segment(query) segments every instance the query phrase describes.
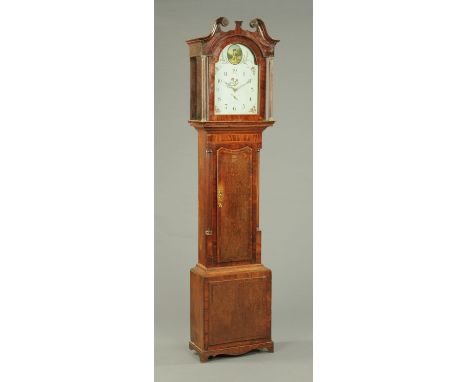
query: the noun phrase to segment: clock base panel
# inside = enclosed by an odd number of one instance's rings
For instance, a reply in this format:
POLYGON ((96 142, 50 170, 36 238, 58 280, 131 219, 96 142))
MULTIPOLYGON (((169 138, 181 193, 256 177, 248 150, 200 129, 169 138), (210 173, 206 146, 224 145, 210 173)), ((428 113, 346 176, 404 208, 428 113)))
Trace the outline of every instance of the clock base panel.
POLYGON ((259 264, 223 267, 207 268, 199 264, 190 271, 190 289, 191 299, 190 303, 191 335, 190 348, 197 351, 200 356, 200 361, 206 361, 208 357, 221 354, 238 355, 257 349, 266 349, 273 352, 273 343, 271 337, 271 270, 259 264))

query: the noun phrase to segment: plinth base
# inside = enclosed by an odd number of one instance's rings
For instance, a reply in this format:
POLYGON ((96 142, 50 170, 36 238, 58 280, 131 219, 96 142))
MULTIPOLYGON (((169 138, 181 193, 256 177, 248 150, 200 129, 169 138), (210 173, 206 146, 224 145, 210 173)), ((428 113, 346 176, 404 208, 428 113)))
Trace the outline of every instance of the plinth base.
POLYGON ((265 350, 272 353, 274 352, 274 345, 273 341, 269 341, 255 344, 227 347, 214 350, 206 351, 202 350, 192 342, 190 340, 189 345, 189 349, 196 351, 199 355, 200 362, 207 362, 209 357, 214 357, 218 355, 239 355, 244 354, 253 350, 265 350))
POLYGON ((211 268, 206 268, 198 264, 191 271, 191 324, 190 349, 198 351, 201 362, 205 362, 209 357, 222 354, 231 355, 239 355, 257 349, 266 349, 273 353, 273 343, 271 337, 271 270, 260 264, 211 268))

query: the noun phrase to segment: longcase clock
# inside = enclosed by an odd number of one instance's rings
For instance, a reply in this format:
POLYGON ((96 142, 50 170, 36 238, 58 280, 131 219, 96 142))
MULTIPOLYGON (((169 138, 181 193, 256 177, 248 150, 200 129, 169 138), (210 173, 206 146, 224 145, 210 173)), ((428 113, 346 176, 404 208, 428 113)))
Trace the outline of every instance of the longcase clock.
POLYGON ((205 37, 188 40, 190 60, 190 124, 198 131, 199 211, 198 236, 198 264, 190 271, 190 314, 191 326, 189 348, 198 352, 201 362, 207 361, 209 357, 221 354, 238 355, 256 349, 263 349, 273 352, 274 346, 271 336, 271 270, 261 264, 261 232, 259 222, 259 156, 262 145, 262 131, 274 123, 272 119, 272 76, 274 49, 278 41, 270 37, 262 20, 256 18, 250 22, 251 30, 243 29, 241 21, 236 21, 233 30, 223 30, 228 24, 228 20, 222 17, 217 19, 210 34, 205 37))

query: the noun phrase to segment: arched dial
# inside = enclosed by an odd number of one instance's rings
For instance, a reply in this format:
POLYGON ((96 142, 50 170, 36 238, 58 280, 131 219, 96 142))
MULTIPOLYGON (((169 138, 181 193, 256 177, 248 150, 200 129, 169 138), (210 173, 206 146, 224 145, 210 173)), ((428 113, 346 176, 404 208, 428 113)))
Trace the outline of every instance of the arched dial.
POLYGON ((254 56, 250 49, 241 44, 229 44, 222 50, 218 61, 215 65, 215 90, 214 94, 215 114, 220 115, 253 115, 258 114, 258 66, 255 62, 254 56))

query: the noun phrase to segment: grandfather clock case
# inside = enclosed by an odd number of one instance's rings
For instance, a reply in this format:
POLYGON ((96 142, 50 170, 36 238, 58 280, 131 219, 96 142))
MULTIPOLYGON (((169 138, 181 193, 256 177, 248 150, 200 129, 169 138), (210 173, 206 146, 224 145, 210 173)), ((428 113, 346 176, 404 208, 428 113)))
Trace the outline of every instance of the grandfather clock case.
POLYGON ((249 30, 242 28, 242 21, 235 21, 235 29, 223 30, 228 24, 228 20, 223 17, 217 19, 210 34, 205 37, 188 40, 190 60, 190 124, 198 131, 198 197, 199 201, 198 240, 198 263, 190 272, 190 337, 189 348, 198 352, 201 363, 210 357, 222 354, 238 355, 257 349, 273 352, 274 346, 271 336, 271 294, 272 272, 261 263, 261 232, 259 222, 259 163, 262 144, 262 132, 274 123, 272 116, 272 76, 274 49, 278 41, 270 37, 262 20, 258 19, 251 20, 249 30))

